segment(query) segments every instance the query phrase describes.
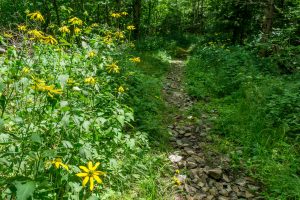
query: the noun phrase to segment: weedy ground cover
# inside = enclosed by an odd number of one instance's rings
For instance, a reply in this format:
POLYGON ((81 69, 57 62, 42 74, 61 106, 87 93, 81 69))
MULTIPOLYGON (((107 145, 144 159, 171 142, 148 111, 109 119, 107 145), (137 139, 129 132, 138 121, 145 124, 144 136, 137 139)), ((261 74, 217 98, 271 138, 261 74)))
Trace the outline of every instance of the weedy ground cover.
MULTIPOLYGON (((256 53, 244 47, 234 46, 226 46, 226 41, 212 41, 202 38, 198 47, 193 53, 187 63, 186 77, 187 87, 190 94, 200 101, 195 105, 191 112, 195 114, 205 112, 209 114, 215 126, 212 132, 223 137, 217 146, 230 154, 235 167, 247 167, 252 175, 262 181, 267 187, 266 198, 296 199, 300 197, 299 161, 299 134, 300 98, 299 93, 300 89, 298 72, 282 75, 277 67, 276 58, 269 57, 265 58, 257 57, 256 53)), ((291 57, 291 62, 297 62, 297 57, 291 57)))
POLYGON ((159 199, 172 194, 164 192, 164 188, 169 187, 170 181, 159 181, 163 173, 168 171, 168 163, 164 154, 150 151, 148 135, 134 127, 134 110, 125 102, 129 99, 130 79, 134 79, 136 73, 132 70, 141 62, 140 58, 132 55, 134 44, 130 41, 131 33, 135 27, 129 24, 123 24, 121 30, 119 20, 127 15, 125 12, 111 14, 116 26, 107 27, 96 24, 89 25, 77 17, 72 17, 63 23, 62 27, 51 26, 51 35, 40 30, 44 19, 40 11, 27 14, 27 23, 16 26, 16 31, 5 31, 0 38, 0 42, 8 47, 6 53, 0 56, 0 164, 0 186, 1 199, 26 199, 30 198, 39 199, 127 199, 142 198, 159 199))

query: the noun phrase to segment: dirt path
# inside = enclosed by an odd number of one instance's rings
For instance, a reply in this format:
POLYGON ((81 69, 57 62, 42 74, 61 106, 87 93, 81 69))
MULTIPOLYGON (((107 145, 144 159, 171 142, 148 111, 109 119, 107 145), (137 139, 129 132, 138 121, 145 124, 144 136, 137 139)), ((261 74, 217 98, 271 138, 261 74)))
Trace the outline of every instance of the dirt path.
POLYGON ((185 63, 181 60, 172 60, 171 67, 164 85, 164 96, 167 104, 175 110, 171 115, 173 119, 173 124, 168 127, 173 135, 171 141, 174 151, 169 156, 176 172, 174 176, 174 180, 178 185, 178 192, 175 200, 207 200, 224 200, 247 199, 264 199, 258 195, 260 189, 253 179, 245 176, 242 172, 237 173, 232 171, 229 164, 230 160, 229 156, 224 155, 217 153, 210 149, 212 141, 208 136, 211 126, 208 121, 207 116, 203 113, 196 117, 192 116, 188 116, 186 111, 193 105, 193 102, 185 92, 183 85, 183 75, 185 63))

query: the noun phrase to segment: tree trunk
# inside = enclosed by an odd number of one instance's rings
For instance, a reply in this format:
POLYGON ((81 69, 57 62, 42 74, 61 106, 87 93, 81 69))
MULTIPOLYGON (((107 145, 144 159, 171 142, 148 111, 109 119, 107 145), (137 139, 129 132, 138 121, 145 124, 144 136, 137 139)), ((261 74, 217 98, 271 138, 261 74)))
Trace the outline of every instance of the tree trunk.
POLYGON ((135 27, 134 33, 134 37, 135 39, 139 39, 140 35, 140 25, 141 13, 142 3, 141 1, 143 0, 134 0, 133 3, 133 23, 135 27))
POLYGON ((274 0, 268 0, 268 2, 265 13, 265 16, 262 29, 263 33, 262 41, 265 42, 267 42, 270 34, 272 30, 273 21, 274 13, 274 0))

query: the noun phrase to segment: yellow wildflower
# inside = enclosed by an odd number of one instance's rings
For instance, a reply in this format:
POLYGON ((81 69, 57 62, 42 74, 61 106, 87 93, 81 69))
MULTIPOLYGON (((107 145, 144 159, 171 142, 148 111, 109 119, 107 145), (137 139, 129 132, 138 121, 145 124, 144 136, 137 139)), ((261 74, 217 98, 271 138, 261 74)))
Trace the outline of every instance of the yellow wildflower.
POLYGON ((83 23, 84 22, 80 19, 76 17, 72 17, 74 18, 69 19, 69 23, 71 23, 73 25, 77 25, 81 26, 83 23))
POLYGON ((67 84, 71 86, 75 84, 76 83, 75 80, 71 79, 73 78, 68 78, 67 83, 67 84))
POLYGON ((36 38, 39 39, 44 37, 44 33, 41 31, 39 31, 35 29, 34 30, 30 30, 29 29, 28 34, 34 37, 30 39, 32 39, 36 38))
POLYGON ((129 14, 126 12, 122 12, 121 15, 126 16, 129 14))
POLYGON ((131 25, 127 26, 127 29, 131 31, 136 29, 134 25, 131 25))
POLYGON ((7 38, 12 38, 14 36, 10 33, 4 33, 3 36, 7 38))
POLYGON ((111 44, 113 41, 112 37, 109 35, 108 35, 103 38, 103 42, 107 44, 111 44))
POLYGON ((121 14, 119 13, 113 13, 110 15, 114 18, 120 18, 121 16, 121 14))
POLYGON ((26 31, 27 30, 27 26, 25 25, 18 25, 17 28, 19 31, 26 31))
POLYGON ((176 171, 175 169, 176 174, 179 174, 180 172, 181 171, 177 169, 176 171))
POLYGON ((141 61, 140 57, 132 57, 134 58, 130 58, 129 60, 134 63, 140 63, 141 61))
POLYGON ((89 77, 85 78, 84 82, 87 84, 93 85, 97 82, 96 81, 93 77, 89 77))
POLYGON ((95 57, 96 56, 96 52, 94 51, 89 51, 88 53, 88 57, 91 58, 95 57))
POLYGON ((55 158, 55 159, 51 161, 51 165, 52 163, 56 168, 57 169, 60 167, 65 168, 63 169, 69 170, 68 166, 64 164, 60 158, 55 158))
POLYGON ((70 28, 69 30, 68 26, 63 26, 59 28, 59 31, 63 33, 70 33, 70 28))
POLYGON ((118 89, 119 94, 120 93, 124 93, 125 91, 125 90, 121 85, 118 89))
POLYGON ((100 184, 102 184, 103 183, 99 176, 107 174, 104 172, 100 171, 96 171, 97 167, 101 164, 98 162, 96 163, 94 167, 92 163, 93 162, 88 162, 87 167, 83 166, 79 166, 79 168, 84 172, 78 173, 77 172, 76 176, 84 178, 82 183, 84 188, 88 182, 90 182, 89 185, 91 187, 89 187, 91 191, 94 189, 94 180, 95 180, 100 184))
POLYGON ((31 69, 27 67, 25 67, 22 69, 22 73, 25 74, 29 73, 31 69))
POLYGON ((173 182, 174 181, 176 185, 180 186, 182 183, 175 175, 173 178, 173 182))
POLYGON ((90 26, 93 28, 99 27, 99 24, 95 23, 94 23, 90 26))
POLYGON ((74 29, 74 33, 77 34, 79 34, 81 31, 81 29, 77 27, 74 29))
POLYGON ((45 36, 47 37, 43 37, 43 42, 46 42, 44 43, 49 44, 54 45, 58 43, 56 39, 52 36, 45 36))
POLYGON ((34 86, 32 86, 32 89, 37 90, 35 91, 47 92, 48 96, 52 97, 53 99, 54 95, 57 95, 62 94, 62 90, 60 89, 55 89, 55 86, 53 85, 46 86, 48 85, 46 85, 44 80, 39 79, 35 79, 34 77, 34 86))
POLYGON ((125 36, 121 31, 117 31, 115 34, 115 37, 119 39, 121 39, 125 38, 125 36))
POLYGON ((119 73, 120 71, 120 69, 118 65, 114 62, 114 63, 107 65, 107 71, 108 69, 109 73, 114 72, 115 73, 119 73))
POLYGON ((45 21, 43 16, 42 15, 39 11, 35 11, 37 12, 30 13, 26 15, 29 16, 31 20, 43 22, 45 21))

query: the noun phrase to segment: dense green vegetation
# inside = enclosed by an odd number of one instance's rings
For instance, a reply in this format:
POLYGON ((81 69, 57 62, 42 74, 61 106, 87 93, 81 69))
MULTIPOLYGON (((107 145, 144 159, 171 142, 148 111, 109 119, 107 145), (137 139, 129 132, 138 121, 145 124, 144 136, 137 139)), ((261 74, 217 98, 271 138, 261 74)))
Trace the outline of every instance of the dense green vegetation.
POLYGON ((213 132, 221 135, 225 137, 224 143, 225 147, 229 142, 231 146, 225 148, 236 162, 239 168, 240 159, 245 159, 244 165, 249 168, 253 175, 261 180, 269 189, 269 194, 273 194, 275 197, 279 195, 293 197, 299 196, 300 180, 297 176, 299 172, 299 134, 300 94, 299 73, 286 75, 271 73, 265 69, 277 66, 268 59, 262 58, 257 58, 253 52, 244 47, 227 47, 215 45, 211 43, 201 42, 203 46, 195 51, 189 60, 187 66, 187 73, 186 77, 190 94, 201 100, 193 109, 193 112, 207 112, 213 114, 217 113, 217 117, 214 121, 215 126, 213 132), (232 146, 241 147, 237 153, 232 146), (203 104, 203 101, 209 103, 203 104))
POLYGON ((298 0, 254 0, 250 1, 230 0, 102 0, 96 1, 68 0, 0 0, 0 199, 9 199, 168 199, 174 199, 174 183, 171 178, 174 173, 167 158, 170 147, 168 141, 170 135, 167 126, 170 122, 168 113, 173 112, 165 104, 162 93, 164 79, 170 68, 170 59, 187 59, 185 75, 186 91, 197 101, 190 111, 195 116, 202 112, 207 113, 213 123, 211 133, 216 139, 215 148, 230 154, 233 168, 246 169, 249 174, 261 182, 264 187, 264 197, 271 199, 300 199, 299 141, 300 125, 300 4, 298 0))

